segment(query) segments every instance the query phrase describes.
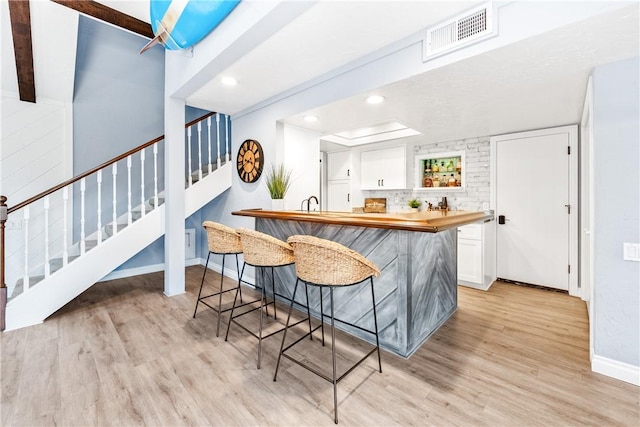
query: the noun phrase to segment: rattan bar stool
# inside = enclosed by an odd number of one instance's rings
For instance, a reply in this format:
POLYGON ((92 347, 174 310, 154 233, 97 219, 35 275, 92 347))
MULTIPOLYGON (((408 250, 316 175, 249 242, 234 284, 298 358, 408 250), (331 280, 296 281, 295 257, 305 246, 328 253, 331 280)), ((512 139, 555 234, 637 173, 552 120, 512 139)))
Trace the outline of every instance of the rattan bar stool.
POLYGON ((203 227, 207 233, 208 246, 209 252, 207 258, 196 305, 193 316, 195 319, 200 302, 218 313, 216 336, 219 336, 220 320, 221 314, 232 309, 230 308, 222 310, 222 295, 227 292, 238 290, 240 293, 240 298, 242 303, 242 298, 240 282, 240 273, 238 273, 238 286, 224 290, 223 287, 225 263, 225 259, 227 255, 235 255, 237 272, 239 272, 238 254, 242 253, 242 247, 239 234, 234 229, 219 223, 208 221, 203 221, 203 227), (211 254, 222 255, 222 267, 219 291, 202 297, 202 292, 205 278, 208 268, 208 264, 211 254), (214 296, 219 296, 217 307, 211 305, 205 300, 214 296))
MULTIPOLYGON (((338 424, 337 384, 373 353, 377 351, 379 369, 382 373, 373 278, 380 276, 380 271, 377 266, 360 254, 342 245, 335 242, 311 236, 295 235, 290 237, 287 241, 293 248, 297 279, 293 294, 293 299, 300 282, 304 283, 306 289, 308 285, 320 287, 320 303, 322 324, 324 324, 324 316, 322 302, 322 292, 324 288, 328 288, 330 297, 330 312, 332 343, 332 375, 329 376, 298 360, 285 352, 302 340, 303 336, 285 347, 287 331, 290 327, 289 322, 293 304, 289 306, 289 311, 273 381, 276 381, 280 363, 283 356, 333 384, 334 398, 334 422, 338 424), (374 331, 334 318, 334 303, 333 292, 335 288, 355 285, 370 282, 373 303, 374 331), (337 375, 336 360, 335 335, 335 320, 371 334, 375 336, 376 346, 341 375, 337 375)), ((324 346, 324 326, 322 332, 324 346)))
MULTIPOLYGON (((238 291, 235 297, 228 324, 225 338, 227 342, 231 323, 234 323, 258 339, 258 354, 257 369, 261 368, 262 340, 283 331, 284 327, 263 336, 263 310, 268 315, 268 305, 273 305, 274 313, 274 320, 278 319, 275 300, 276 295, 286 298, 276 292, 275 285, 274 268, 293 264, 294 260, 292 247, 287 243, 267 234, 244 228, 236 229, 242 243, 244 262, 240 275, 241 279, 247 264, 260 270, 262 280, 260 306, 234 315, 234 309, 241 307, 236 305, 238 291), (235 319, 249 313, 255 310, 260 310, 259 328, 257 334, 235 320, 235 319), (271 268, 272 301, 267 302, 266 291, 265 268, 271 268)), ((310 315, 308 318, 295 323, 298 324, 308 320, 311 329, 310 315)), ((307 295, 307 314, 309 314, 308 299, 307 295)))

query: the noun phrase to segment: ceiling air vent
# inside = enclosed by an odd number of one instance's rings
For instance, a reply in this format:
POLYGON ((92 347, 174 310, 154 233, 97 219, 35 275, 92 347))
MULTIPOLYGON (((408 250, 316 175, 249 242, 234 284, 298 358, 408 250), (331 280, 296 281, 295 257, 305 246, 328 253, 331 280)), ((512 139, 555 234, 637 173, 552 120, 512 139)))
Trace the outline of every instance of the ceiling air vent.
POLYGON ((457 48, 485 36, 493 34, 492 26, 492 8, 490 2, 481 6, 426 30, 426 36, 424 42, 424 55, 425 59, 457 48))

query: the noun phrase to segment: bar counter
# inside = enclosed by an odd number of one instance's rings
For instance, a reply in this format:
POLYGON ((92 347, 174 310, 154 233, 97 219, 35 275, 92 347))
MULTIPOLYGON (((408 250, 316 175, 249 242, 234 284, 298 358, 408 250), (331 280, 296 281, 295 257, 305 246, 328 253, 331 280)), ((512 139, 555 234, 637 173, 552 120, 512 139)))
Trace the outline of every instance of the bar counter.
POLYGON ((258 209, 248 209, 234 212, 233 215, 248 216, 252 217, 341 225, 347 225, 434 233, 472 223, 485 221, 493 218, 493 214, 485 212, 453 211, 435 211, 396 213, 359 213, 328 211, 274 211, 258 209))
MULTIPOLYGON (((392 214, 329 212, 272 211, 257 209, 234 211, 233 215, 255 217, 255 229, 283 240, 294 234, 306 234, 338 242, 364 255, 379 267, 381 274, 374 282, 381 347, 403 357, 410 357, 457 309, 457 226, 489 220, 494 216, 486 212, 442 211, 392 214)), ((352 286, 337 290, 335 314, 338 318, 373 330, 373 315, 370 290, 368 286, 352 286)), ((291 266, 275 269, 276 292, 291 298, 296 279, 295 267, 291 266)), ((309 296, 312 315, 320 317, 320 295, 310 289, 309 296)), ((335 323, 340 329, 371 342, 371 337, 355 328, 335 323)), ((296 294, 296 301, 305 305, 305 292, 296 294)), ((270 284, 271 276, 268 270, 263 280, 270 284)), ((264 286, 262 277, 256 277, 259 286, 264 286)), ((326 297, 324 311, 328 312, 328 297, 326 297)))

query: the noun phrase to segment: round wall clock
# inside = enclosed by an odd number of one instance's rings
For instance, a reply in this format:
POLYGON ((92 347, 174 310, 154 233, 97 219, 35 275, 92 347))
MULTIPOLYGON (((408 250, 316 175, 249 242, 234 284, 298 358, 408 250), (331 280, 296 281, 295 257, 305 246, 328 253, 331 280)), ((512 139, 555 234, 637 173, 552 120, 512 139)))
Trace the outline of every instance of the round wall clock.
POLYGON ((244 182, 251 183, 256 181, 260 176, 262 172, 264 164, 264 157, 261 145, 255 140, 247 139, 241 145, 237 157, 237 169, 239 176, 244 182))

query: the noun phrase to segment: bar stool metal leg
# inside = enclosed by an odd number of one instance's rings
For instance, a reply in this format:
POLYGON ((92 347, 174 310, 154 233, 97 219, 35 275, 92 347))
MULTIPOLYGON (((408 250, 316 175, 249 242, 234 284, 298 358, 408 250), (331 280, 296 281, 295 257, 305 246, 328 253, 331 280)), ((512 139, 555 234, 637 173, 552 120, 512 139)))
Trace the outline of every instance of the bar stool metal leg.
POLYGON ((321 327, 322 341, 322 345, 324 348, 325 344, 324 321, 323 304, 323 288, 319 286, 320 298, 320 305, 321 317, 320 315, 321 321, 321 327))
POLYGON ((207 258, 201 282, 200 290, 199 291, 196 305, 193 316, 194 319, 196 317, 197 309, 200 302, 202 290, 203 289, 204 281, 208 267, 208 263, 211 253, 212 252, 209 252, 207 258))
POLYGON ((221 313, 222 301, 223 285, 224 275, 224 271, 226 255, 224 254, 223 253, 222 260, 222 265, 220 283, 219 295, 218 314, 217 324, 216 331, 216 337, 220 336, 219 335, 220 322, 222 311, 221 313))
POLYGON ((233 313, 235 309, 238 296, 238 294, 240 291, 240 286, 244 271, 246 264, 247 263, 243 263, 242 271, 241 272, 239 276, 238 283, 238 287, 235 294, 233 303, 231 311, 229 318, 227 329, 225 336, 225 341, 227 341, 231 322, 232 322, 233 317, 233 313))
MULTIPOLYGON (((275 280, 274 267, 271 267, 271 280, 273 296, 273 302, 274 316, 274 320, 277 320, 276 301, 275 282, 275 280)), ((266 284, 265 282, 265 286, 266 288, 266 284)))
POLYGON ((312 330, 311 318, 310 311, 310 307, 308 291, 308 287, 306 283, 305 284, 305 288, 307 311, 309 327, 310 332, 309 337, 310 335, 310 340, 313 341, 312 330))
POLYGON ((261 361, 261 353, 263 320, 263 308, 267 307, 266 309, 268 310, 268 305, 265 305, 266 297, 266 291, 265 293, 266 284, 264 281, 264 267, 258 267, 261 269, 261 273, 263 281, 263 285, 261 288, 261 297, 259 329, 258 336, 258 356, 257 369, 260 369, 261 361))
POLYGON ((332 356, 333 374, 332 378, 334 395, 334 420, 335 424, 338 424, 338 416, 337 393, 337 372, 336 359, 335 336, 335 330, 334 311, 333 288, 330 288, 331 319, 332 341, 332 356))
POLYGON ((273 380, 275 382, 277 378, 278 371, 281 360, 282 355, 288 329, 292 311, 295 297, 300 279, 297 279, 294 287, 294 291, 291 300, 289 309, 282 340, 280 349, 273 380))
POLYGON ((374 278, 370 277, 371 288, 372 294, 373 306, 374 322, 375 330, 376 344, 379 366, 379 372, 382 373, 381 362, 380 348, 379 343, 378 327, 377 320, 376 305, 374 289, 373 283, 373 279, 374 278))
POLYGON ((239 265, 238 254, 235 254, 236 262, 236 270, 238 274, 238 284, 240 296, 240 301, 242 305, 243 300, 242 299, 242 291, 240 277, 240 270, 239 265))

